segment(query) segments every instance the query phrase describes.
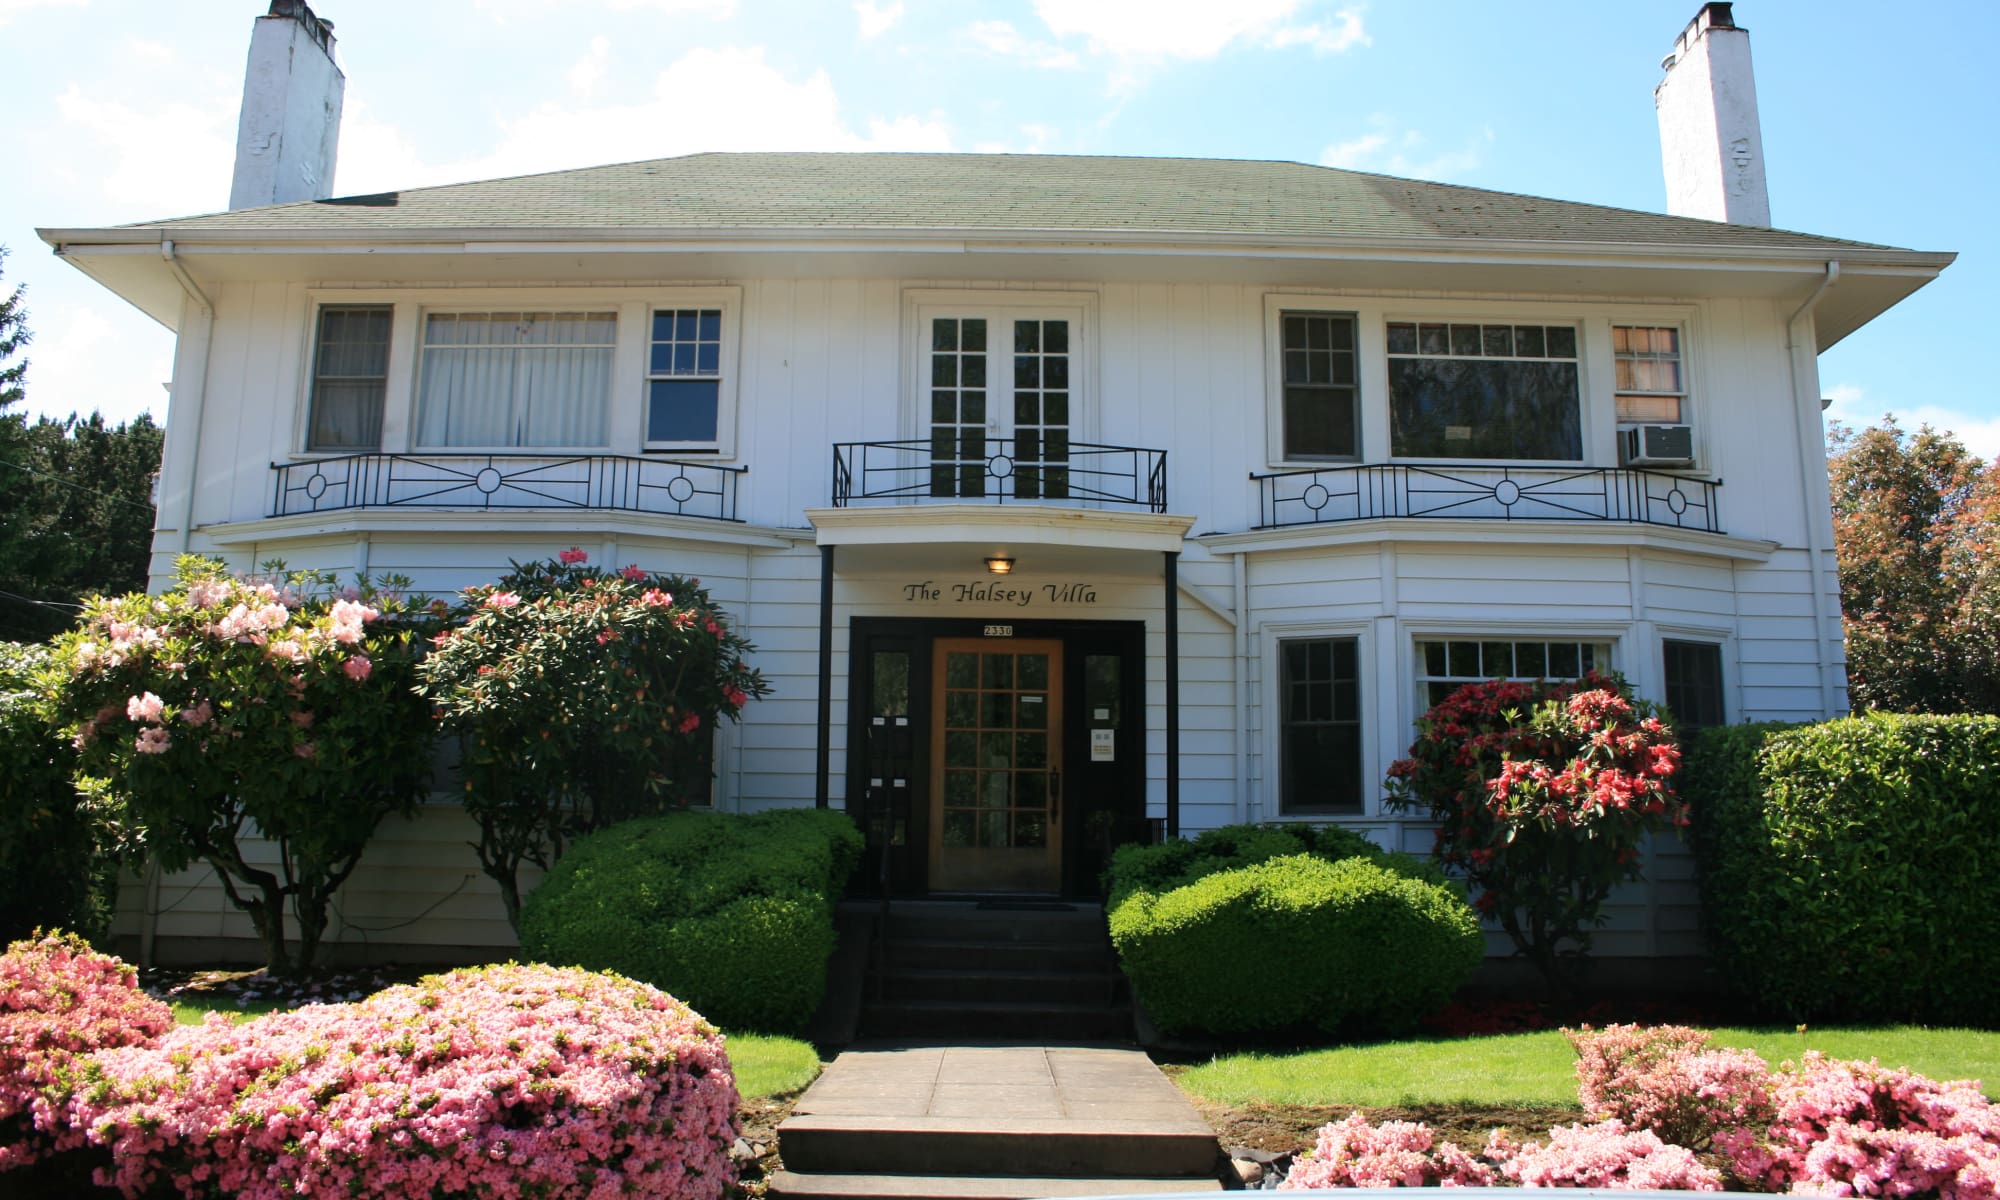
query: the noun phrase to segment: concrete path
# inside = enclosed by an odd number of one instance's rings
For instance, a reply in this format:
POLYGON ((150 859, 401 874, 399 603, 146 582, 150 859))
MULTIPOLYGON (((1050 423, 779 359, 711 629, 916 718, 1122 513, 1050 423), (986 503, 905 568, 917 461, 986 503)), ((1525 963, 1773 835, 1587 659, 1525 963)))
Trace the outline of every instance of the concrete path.
POLYGON ((881 1045, 844 1051, 800 1098, 778 1135, 785 1169, 772 1179, 772 1194, 791 1197, 923 1196, 1010 1197, 1217 1190, 1217 1137, 1183 1095, 1140 1050, 1107 1047, 1018 1045, 881 1045))

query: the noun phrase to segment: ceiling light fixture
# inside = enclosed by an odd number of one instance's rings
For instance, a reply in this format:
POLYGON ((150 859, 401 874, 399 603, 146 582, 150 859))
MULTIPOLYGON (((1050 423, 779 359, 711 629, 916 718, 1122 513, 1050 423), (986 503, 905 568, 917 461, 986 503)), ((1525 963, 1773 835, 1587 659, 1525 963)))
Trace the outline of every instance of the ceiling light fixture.
POLYGON ((991 556, 984 560, 987 570, 991 573, 997 575, 1005 575, 1012 572, 1015 562, 1014 558, 1003 556, 991 556))

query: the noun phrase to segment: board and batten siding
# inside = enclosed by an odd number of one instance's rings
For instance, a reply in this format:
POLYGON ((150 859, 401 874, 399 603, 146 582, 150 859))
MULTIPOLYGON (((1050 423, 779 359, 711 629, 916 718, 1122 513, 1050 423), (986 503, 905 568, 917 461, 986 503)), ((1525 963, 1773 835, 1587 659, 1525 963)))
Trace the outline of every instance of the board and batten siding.
MULTIPOLYGON (((1579 636, 1613 643, 1615 664, 1647 695, 1659 698, 1659 640, 1690 637, 1722 644, 1732 720, 1827 716, 1826 660, 1838 667, 1838 610, 1824 501, 1824 447, 1802 444, 1782 312, 1765 300, 1656 298, 1620 302, 1553 296, 1397 296, 1201 280, 1197 263, 1183 282, 739 278, 725 281, 739 298, 735 464, 747 466, 738 500, 746 534, 733 545, 623 521, 614 534, 588 510, 526 525, 475 512, 438 512, 430 525, 330 521, 265 539, 254 532, 271 507, 272 465, 294 459, 306 402, 315 304, 334 284, 218 282, 205 351, 182 341, 174 395, 203 397, 198 429, 172 419, 152 579, 163 586, 183 545, 246 569, 277 557, 293 566, 407 575, 416 590, 438 595, 497 578, 508 566, 580 545, 597 561, 697 575, 752 640, 772 693, 724 733, 718 753, 720 805, 744 811, 813 801, 820 561, 805 512, 830 503, 833 442, 919 437, 919 390, 905 377, 920 357, 913 296, 962 291, 1032 307, 1043 292, 1086 297, 1076 440, 1165 449, 1172 511, 1196 518, 1181 564, 1181 824, 1190 833, 1240 819, 1275 820, 1276 643, 1327 630, 1361 638, 1370 800, 1353 824, 1383 844, 1425 853, 1431 835, 1421 822, 1383 813, 1372 785, 1406 747, 1417 706, 1411 643, 1419 635, 1579 636), (1698 543, 1642 544, 1642 537, 1505 536, 1505 521, 1449 533, 1383 531, 1379 536, 1239 547, 1203 539, 1246 534, 1260 520, 1253 473, 1272 469, 1268 426, 1270 296, 1362 315, 1504 316, 1512 308, 1585 327, 1586 456, 1593 466, 1612 466, 1607 350, 1590 334, 1637 313, 1672 311, 1686 318, 1691 414, 1704 474, 1721 478, 1722 523, 1737 544, 1770 543, 1769 553, 1703 553, 1698 543)), ((400 944, 502 948, 512 943, 495 894, 471 856, 464 814, 445 799, 386 827, 343 893, 331 938, 358 954, 400 944)), ((1598 946, 1604 954, 1683 954, 1696 950, 1690 859, 1670 838, 1649 850, 1649 885, 1621 890, 1598 946)), ((1165 808, 1164 633, 1158 577, 1102 575, 1094 617, 1145 622, 1147 801, 1156 815, 1165 808)), ((147 894, 157 895, 161 943, 249 936, 248 925, 197 870, 124 892, 121 929, 132 932, 147 894)), ((832 788, 838 805, 845 783, 848 622, 856 616, 921 615, 878 578, 843 572, 835 582, 832 788)), ((424 306, 479 305, 492 288, 445 281, 384 289, 424 306)), ((1383 364, 1363 358, 1364 445, 1386 447, 1383 364)), ((408 429, 408 393, 389 396, 390 429, 408 429)), ((592 280, 560 283, 568 296, 589 292, 592 280)), ((645 283, 617 282, 621 297, 643 293, 645 283)), ((1021 578, 1041 581, 1024 555, 1021 578)))

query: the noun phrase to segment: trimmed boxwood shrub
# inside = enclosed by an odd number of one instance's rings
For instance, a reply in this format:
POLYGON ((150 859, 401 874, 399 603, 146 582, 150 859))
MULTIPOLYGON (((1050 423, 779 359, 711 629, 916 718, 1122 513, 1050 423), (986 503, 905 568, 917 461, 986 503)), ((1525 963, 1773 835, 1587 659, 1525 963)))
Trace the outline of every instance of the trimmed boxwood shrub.
POLYGON ((1164 893, 1135 890, 1110 910, 1111 936, 1123 966, 1152 1019, 1164 1032, 1226 1035, 1405 1030, 1447 1001, 1483 959, 1484 943, 1476 917, 1455 888, 1406 876, 1366 857, 1349 857, 1336 862, 1296 853, 1214 873, 1164 893))
POLYGON ((1115 851, 1105 877, 1106 894, 1112 907, 1135 891, 1165 892, 1218 872, 1255 864, 1286 855, 1308 854, 1331 862, 1356 857, 1371 859, 1402 874, 1442 882, 1442 874, 1412 856, 1384 851, 1363 835, 1339 825, 1314 826, 1303 824, 1267 825, 1235 824, 1206 831, 1192 839, 1177 839, 1154 845, 1125 845, 1115 851))
POLYGON ((1839 1019, 1991 1024, 1995 1018, 1991 981, 2000 975, 2000 717, 1925 716, 1875 714, 1801 727, 1764 726, 1705 731, 1690 758, 1684 789, 1697 814, 1704 919, 1718 963, 1758 1006, 1785 1019, 1839 1019))
POLYGON ((616 972, 667 990, 725 1028, 793 1032, 809 1019, 824 993, 826 961, 834 948, 833 906, 860 854, 862 841, 851 819, 832 810, 794 809, 744 815, 688 812, 628 821, 579 839, 522 906, 523 953, 540 961, 616 972))

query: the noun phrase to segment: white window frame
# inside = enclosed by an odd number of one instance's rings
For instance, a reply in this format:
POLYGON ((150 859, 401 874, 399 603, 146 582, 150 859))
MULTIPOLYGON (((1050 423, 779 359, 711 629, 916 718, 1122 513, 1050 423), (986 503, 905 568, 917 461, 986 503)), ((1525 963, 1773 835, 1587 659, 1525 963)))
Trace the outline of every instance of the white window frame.
POLYGON ((1386 314, 1383 319, 1383 344, 1385 383, 1382 405, 1385 434, 1391 441, 1391 461, 1405 463, 1472 463, 1508 466, 1556 465, 1583 465, 1591 461, 1592 441, 1590 434, 1591 394, 1586 323, 1578 316, 1559 317, 1502 311, 1479 314, 1450 310, 1425 316, 1386 314), (1547 357, 1532 359, 1506 357, 1489 359, 1447 355, 1451 361, 1540 362, 1574 361, 1577 375, 1578 458, 1523 458, 1463 457, 1446 454, 1397 455, 1393 451, 1393 399, 1387 379, 1389 362, 1388 327, 1393 324, 1434 325, 1495 325, 1573 328, 1576 340, 1574 360, 1547 357))
POLYGON ((1326 303, 1322 297, 1319 302, 1299 306, 1281 305, 1267 315, 1272 333, 1267 339, 1267 377, 1271 382, 1271 456, 1274 461, 1312 465, 1317 464, 1354 465, 1365 461, 1365 430, 1368 424, 1367 407, 1370 401, 1364 386, 1365 364, 1369 356, 1362 333, 1363 322, 1360 314, 1352 309, 1326 303), (1356 367, 1354 391, 1355 454, 1346 456, 1290 455, 1286 448, 1285 397, 1286 386, 1284 320, 1288 316, 1344 318, 1353 324, 1356 367))
POLYGON ((616 423, 618 382, 617 374, 620 344, 627 336, 622 315, 617 305, 603 304, 592 306, 545 305, 532 308, 482 303, 461 305, 427 304, 420 306, 417 319, 416 369, 411 381, 410 438, 412 453, 441 455, 490 453, 528 456, 612 453, 616 423), (614 330, 603 416, 604 440, 592 443, 524 444, 511 442, 423 444, 415 440, 419 422, 425 351, 433 347, 423 338, 430 316, 488 315, 499 312, 554 316, 556 312, 613 313, 614 330))
POLYGON ((1700 308, 1689 305, 1633 307, 1623 306, 1608 308, 1592 317, 1592 350, 1600 377, 1606 381, 1605 394, 1606 413, 1613 441, 1609 465, 1619 466, 1616 444, 1617 431, 1652 424, 1674 424, 1667 422, 1631 422, 1618 420, 1616 404, 1617 383, 1613 327, 1676 328, 1679 332, 1682 384, 1682 419, 1676 423, 1691 426, 1695 465, 1688 468, 1647 468, 1655 470, 1700 471, 1710 460, 1705 448, 1710 421, 1705 420, 1705 397, 1715 394, 1707 367, 1708 355, 1702 353, 1707 338, 1700 308))
POLYGON ((1720 656, 1724 724, 1734 724, 1742 719, 1742 668, 1738 653, 1738 641, 1732 631, 1704 626, 1661 623, 1655 625, 1651 657, 1656 683, 1654 700, 1663 705, 1667 702, 1667 686, 1665 664, 1665 643, 1670 641, 1716 646, 1720 656))
POLYGON ((1632 629, 1628 622, 1429 621, 1404 624, 1400 641, 1400 677, 1409 687, 1407 717, 1412 723, 1431 708, 1426 685, 1430 678, 1425 672, 1417 647, 1420 641, 1454 640, 1475 641, 1555 641, 1590 642, 1608 647, 1604 669, 1623 674, 1632 629))
POLYGON ((1380 784, 1387 766, 1379 757, 1377 730, 1372 727, 1384 710, 1378 699, 1374 622, 1364 619, 1332 622, 1266 622, 1259 626, 1262 679, 1258 694, 1264 715, 1261 743, 1261 788, 1264 799, 1259 821, 1318 824, 1380 818, 1380 784), (1354 811, 1285 812, 1283 753, 1282 647, 1286 642, 1354 638, 1357 652, 1357 695, 1360 718, 1360 764, 1361 806, 1354 811))
POLYGON ((569 454, 699 454, 702 462, 731 462, 737 458, 740 401, 742 288, 720 285, 675 287, 529 288, 456 287, 362 288, 311 288, 293 318, 299 331, 282 366, 297 382, 288 454, 295 459, 322 459, 339 455, 306 450, 319 310, 326 306, 385 304, 393 307, 389 363, 379 454, 499 454, 527 457, 551 457, 569 454), (414 438, 424 315, 431 312, 552 311, 617 311, 618 319, 604 444, 589 446, 481 446, 415 447, 414 438), (646 402, 652 311, 666 308, 715 308, 722 312, 717 438, 714 444, 647 445, 646 402))

